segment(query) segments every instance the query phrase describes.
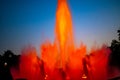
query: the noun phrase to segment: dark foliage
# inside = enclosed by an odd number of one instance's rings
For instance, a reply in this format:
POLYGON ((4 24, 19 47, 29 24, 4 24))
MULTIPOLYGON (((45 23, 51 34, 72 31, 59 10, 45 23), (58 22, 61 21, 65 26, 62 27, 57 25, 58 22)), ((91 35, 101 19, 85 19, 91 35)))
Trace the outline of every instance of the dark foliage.
POLYGON ((118 67, 120 70, 120 61, 119 63, 120 59, 120 30, 118 30, 118 42, 117 40, 113 40, 110 47, 111 51, 111 54, 109 58, 109 65, 111 66, 118 67))
POLYGON ((120 80, 120 77, 114 77, 116 78, 108 79, 109 80, 120 80))
POLYGON ((8 50, 6 52, 5 51, 3 55, 0 55, 0 80, 13 80, 12 76, 10 72, 10 68, 13 66, 14 66, 18 65, 19 57, 19 56, 13 54, 12 51, 8 50))

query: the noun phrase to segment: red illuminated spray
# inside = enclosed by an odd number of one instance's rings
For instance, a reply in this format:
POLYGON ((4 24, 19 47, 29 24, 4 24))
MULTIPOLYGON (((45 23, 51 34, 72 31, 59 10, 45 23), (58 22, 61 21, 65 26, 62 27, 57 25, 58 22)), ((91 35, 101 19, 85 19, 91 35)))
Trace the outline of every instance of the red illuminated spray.
POLYGON ((86 56, 86 46, 83 44, 81 44, 79 48, 76 48, 74 44, 73 33, 72 24, 72 20, 69 8, 67 2, 67 0, 58 0, 58 2, 56 14, 55 34, 55 38, 54 43, 48 42, 50 41, 43 43, 40 47, 41 55, 40 60, 37 56, 36 49, 32 47, 30 47, 24 50, 23 51, 20 58, 19 66, 19 70, 17 70, 14 68, 11 69, 11 72, 14 78, 14 79, 19 78, 25 78, 29 80, 107 80, 107 74, 106 69, 107 65, 108 55, 110 52, 108 48, 104 46, 99 49, 93 50, 91 50, 91 54, 86 56))

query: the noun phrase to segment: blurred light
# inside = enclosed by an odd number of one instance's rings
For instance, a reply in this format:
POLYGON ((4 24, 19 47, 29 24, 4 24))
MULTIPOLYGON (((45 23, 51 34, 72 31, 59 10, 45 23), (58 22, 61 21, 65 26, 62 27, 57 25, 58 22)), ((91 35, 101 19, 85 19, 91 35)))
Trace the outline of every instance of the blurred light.
POLYGON ((47 79, 48 75, 45 75, 45 80, 47 79))
POLYGON ((83 79, 87 79, 87 77, 84 73, 82 77, 83 79))
POLYGON ((68 76, 67 75, 66 80, 70 80, 70 77, 68 76))
POLYGON ((7 66, 7 62, 6 63, 5 61, 4 66, 7 66))

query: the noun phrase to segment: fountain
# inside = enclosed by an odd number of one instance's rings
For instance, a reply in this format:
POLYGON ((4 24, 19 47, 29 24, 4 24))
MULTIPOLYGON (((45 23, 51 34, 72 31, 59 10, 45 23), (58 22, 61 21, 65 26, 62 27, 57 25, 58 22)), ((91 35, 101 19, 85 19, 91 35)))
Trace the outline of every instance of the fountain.
POLYGON ((107 70, 108 56, 110 52, 110 50, 104 45, 100 48, 96 49, 92 48, 90 54, 88 55, 86 50, 86 46, 83 44, 81 44, 79 48, 76 48, 73 37, 72 20, 71 14, 67 3, 67 0, 58 0, 58 2, 56 14, 55 34, 55 38, 53 43, 49 42, 49 41, 44 43, 41 45, 40 46, 41 55, 39 59, 36 54, 37 54, 36 49, 33 47, 29 47, 24 49, 21 54, 19 65, 19 69, 14 68, 11 68, 11 72, 13 77, 15 80, 19 78, 24 78, 28 80, 107 80, 107 70))

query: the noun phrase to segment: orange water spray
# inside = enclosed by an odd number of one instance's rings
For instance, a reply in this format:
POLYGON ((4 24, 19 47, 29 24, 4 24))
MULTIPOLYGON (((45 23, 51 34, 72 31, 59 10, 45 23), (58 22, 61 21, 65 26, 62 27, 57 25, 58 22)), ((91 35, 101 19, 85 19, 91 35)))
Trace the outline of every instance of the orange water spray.
POLYGON ((58 0, 58 4, 56 14, 56 22, 55 31, 56 39, 57 39, 60 46, 60 49, 65 49, 66 45, 69 44, 71 46, 73 46, 73 33, 72 29, 73 31, 72 26, 72 21, 70 11, 68 7, 67 0, 58 0))
POLYGON ((69 53, 70 51, 71 53, 73 49, 74 50, 73 35, 73 33, 72 29, 73 31, 72 26, 72 20, 69 8, 67 2, 67 0, 58 0, 58 4, 56 14, 56 19, 55 34, 55 38, 57 39, 55 39, 57 42, 57 44, 59 48, 59 52, 61 61, 60 62, 61 66, 64 66, 67 61, 68 61, 69 53))
POLYGON ((26 50, 25 51, 22 55, 20 59, 19 68, 20 68, 18 72, 17 72, 14 67, 11 72, 15 79, 19 77, 23 77, 29 80, 107 80, 106 73, 106 68, 108 55, 105 55, 109 53, 110 53, 107 47, 103 47, 100 49, 93 50, 94 48, 91 51, 92 54, 86 56, 86 46, 83 44, 81 44, 79 48, 76 48, 74 44, 73 33, 72 24, 72 20, 69 8, 67 2, 67 0, 58 0, 58 2, 56 14, 55 34, 55 38, 54 43, 47 41, 40 46, 41 56, 39 60, 36 56, 36 51, 34 48, 30 48, 26 50))

